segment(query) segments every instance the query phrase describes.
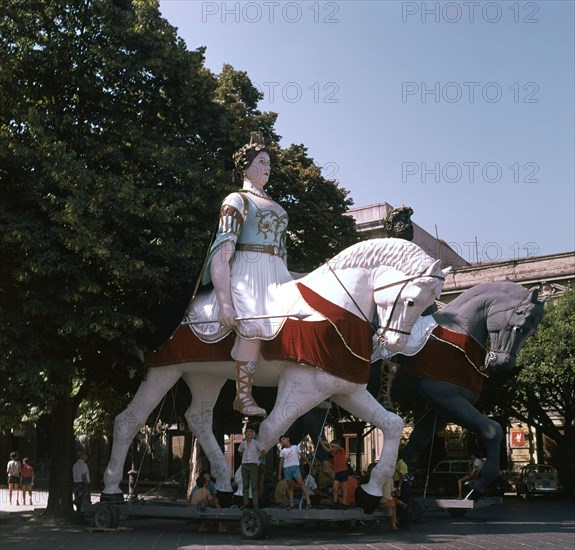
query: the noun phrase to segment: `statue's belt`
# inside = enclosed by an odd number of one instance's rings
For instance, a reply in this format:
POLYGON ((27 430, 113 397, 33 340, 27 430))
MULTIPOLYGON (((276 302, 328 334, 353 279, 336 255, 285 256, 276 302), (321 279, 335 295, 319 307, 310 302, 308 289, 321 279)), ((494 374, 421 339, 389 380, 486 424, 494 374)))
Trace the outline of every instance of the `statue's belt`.
POLYGON ((245 244, 241 243, 236 245, 236 251, 255 252, 269 254, 275 256, 283 256, 278 246, 271 245, 255 244, 245 244))

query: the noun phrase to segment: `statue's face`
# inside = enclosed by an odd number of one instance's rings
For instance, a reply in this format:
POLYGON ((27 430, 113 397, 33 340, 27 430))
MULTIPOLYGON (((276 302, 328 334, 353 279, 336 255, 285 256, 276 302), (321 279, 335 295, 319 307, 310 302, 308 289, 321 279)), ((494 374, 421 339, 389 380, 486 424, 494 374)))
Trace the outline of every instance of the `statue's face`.
POLYGON ((252 183, 260 187, 264 187, 267 183, 271 172, 271 167, 270 158, 267 152, 260 152, 254 159, 246 171, 246 178, 252 183))

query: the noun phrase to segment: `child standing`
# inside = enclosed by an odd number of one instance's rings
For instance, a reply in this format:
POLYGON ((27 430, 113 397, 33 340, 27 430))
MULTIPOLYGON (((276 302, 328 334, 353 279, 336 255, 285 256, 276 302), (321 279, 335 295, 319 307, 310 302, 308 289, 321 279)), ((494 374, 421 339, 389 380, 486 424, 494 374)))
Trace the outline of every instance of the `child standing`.
POLYGON ((306 500, 306 509, 311 508, 311 501, 306 487, 303 481, 299 465, 300 453, 299 447, 292 445, 288 436, 284 435, 279 438, 282 448, 280 452, 280 457, 278 477, 278 481, 282 481, 282 475, 288 483, 288 492, 290 505, 290 509, 294 509, 294 481, 298 484, 306 500))
POLYGON ((339 440, 335 439, 330 443, 320 440, 322 447, 329 452, 333 460, 335 476, 332 495, 334 505, 338 505, 338 498, 340 487, 342 490, 342 501, 347 506, 347 482, 349 475, 347 464, 347 459, 345 451, 339 444, 339 440))
POLYGON ((19 500, 18 496, 19 492, 20 473, 21 469, 21 464, 18 460, 18 453, 12 452, 10 455, 10 459, 7 465, 7 482, 9 490, 9 504, 12 505, 12 493, 14 489, 16 493, 16 505, 19 505, 19 500))
POLYGON ((29 494, 30 505, 32 505, 32 487, 34 483, 35 479, 35 474, 34 469, 29 463, 29 458, 25 457, 22 461, 21 476, 22 499, 24 506, 26 501, 26 492, 30 493, 29 494))

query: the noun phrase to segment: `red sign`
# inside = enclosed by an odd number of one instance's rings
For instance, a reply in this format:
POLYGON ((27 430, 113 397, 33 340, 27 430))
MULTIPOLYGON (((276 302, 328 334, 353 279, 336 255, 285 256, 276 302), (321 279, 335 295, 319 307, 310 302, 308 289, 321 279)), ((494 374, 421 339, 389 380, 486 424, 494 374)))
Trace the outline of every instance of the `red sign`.
POLYGON ((511 446, 514 447, 523 447, 526 443, 526 438, 523 429, 512 429, 511 432, 511 446))

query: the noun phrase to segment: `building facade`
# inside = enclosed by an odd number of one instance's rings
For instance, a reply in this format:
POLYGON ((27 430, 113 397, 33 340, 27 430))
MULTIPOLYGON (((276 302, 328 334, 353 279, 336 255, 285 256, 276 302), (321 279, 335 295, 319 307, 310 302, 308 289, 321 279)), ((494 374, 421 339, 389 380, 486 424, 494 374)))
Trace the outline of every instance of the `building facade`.
MULTIPOLYGON (((480 283, 508 280, 518 283, 528 288, 539 287, 540 295, 553 298, 561 295, 569 285, 575 285, 575 251, 549 255, 471 264, 457 254, 448 244, 432 235, 414 223, 414 242, 434 258, 442 260, 444 266, 451 266, 452 270, 447 277, 438 306, 447 304, 464 291, 480 283)), ((502 419, 501 423, 506 435, 505 447, 502 451, 502 461, 510 469, 516 469, 526 463, 544 461, 544 449, 550 445, 544 436, 531 427, 523 425, 514 419, 502 419)), ((382 222, 393 208, 388 202, 351 209, 348 214, 355 219, 359 232, 366 238, 386 237, 382 222)), ((360 450, 353 462, 362 465, 357 469, 363 469, 380 455, 383 442, 379 430, 369 431, 363 442, 356 441, 355 427, 350 424, 350 429, 344 431, 348 451, 360 450)), ((436 449, 436 454, 442 454, 455 458, 467 456, 467 450, 462 442, 462 430, 458 426, 450 425, 438 434, 437 446, 444 449, 436 449)), ((404 434, 405 441, 409 436, 411 426, 407 425, 404 434)), ((560 427, 562 419, 558 417, 553 420, 560 427)))

